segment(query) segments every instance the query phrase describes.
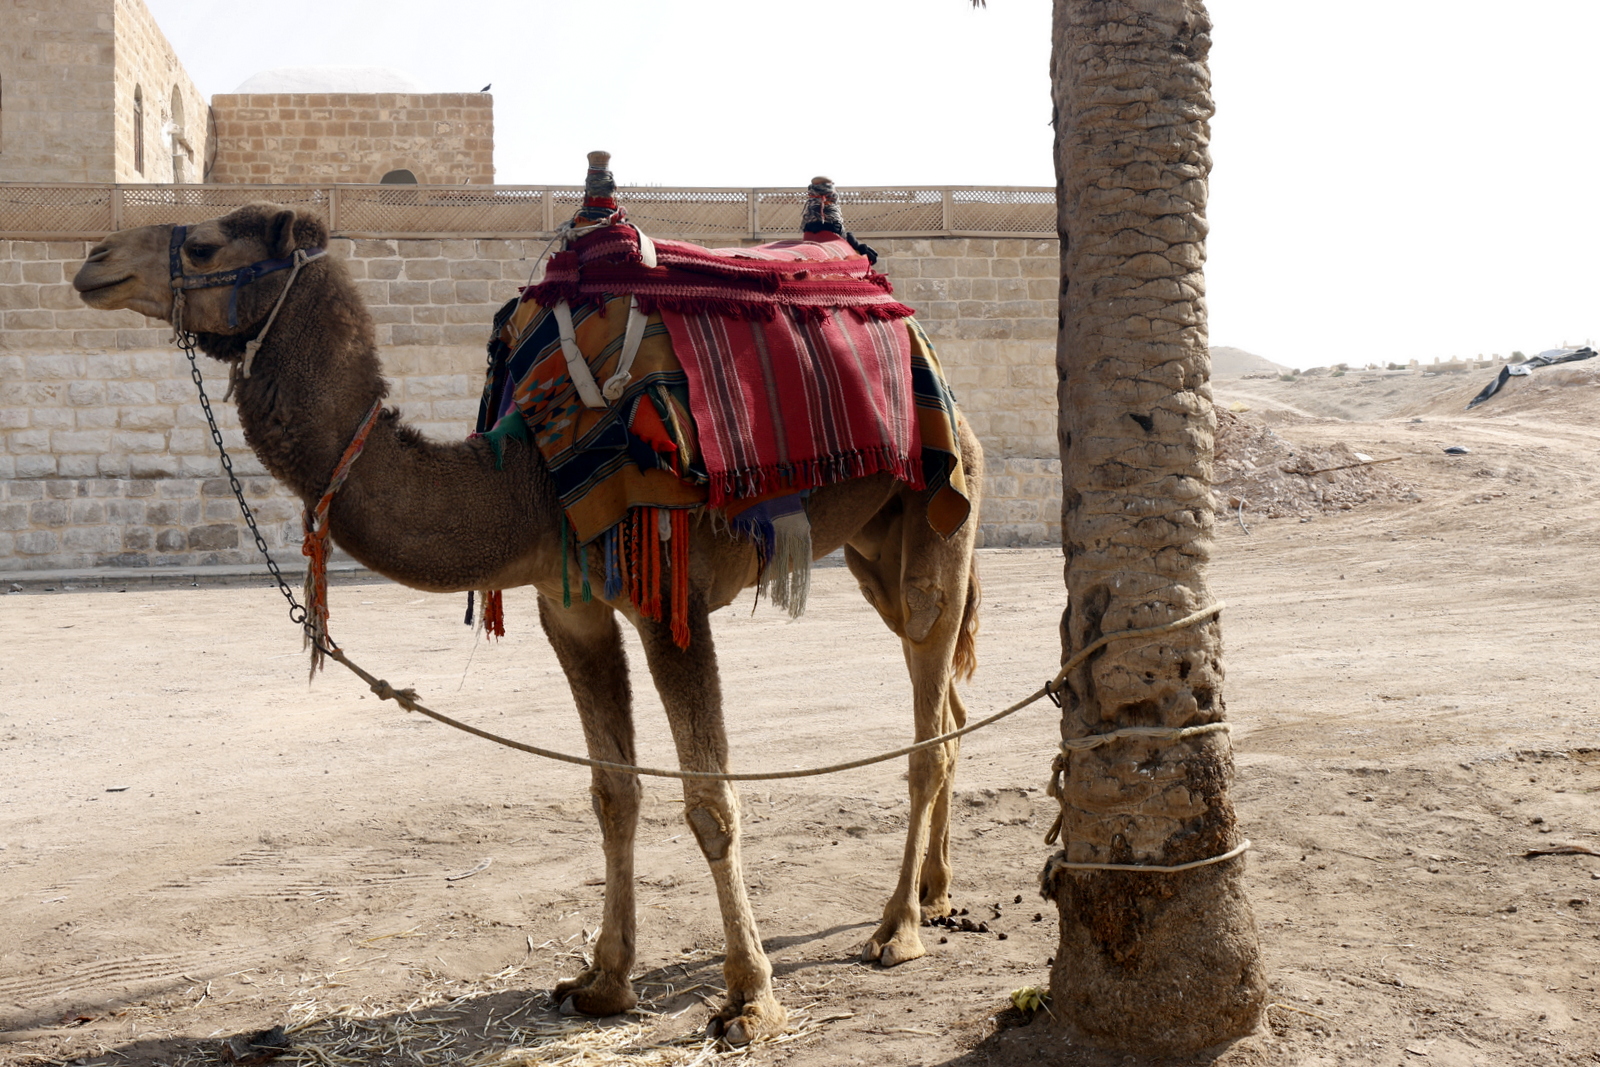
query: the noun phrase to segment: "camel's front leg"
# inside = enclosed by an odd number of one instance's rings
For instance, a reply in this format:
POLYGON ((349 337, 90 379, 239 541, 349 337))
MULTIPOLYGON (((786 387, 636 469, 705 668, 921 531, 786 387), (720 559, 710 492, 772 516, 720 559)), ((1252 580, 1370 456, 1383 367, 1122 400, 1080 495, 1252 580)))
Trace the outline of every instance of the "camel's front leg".
MULTIPOLYGON (((592 770, 591 794, 603 835, 606 875, 603 915, 591 965, 574 978, 558 983, 552 997, 564 1014, 609 1015, 627 1011, 637 1005, 630 975, 635 959, 635 905, 633 875, 633 850, 641 790, 635 774, 592 770)), ((564 608, 540 596, 540 620, 570 684, 578 708, 591 758, 620 763, 635 763, 634 739, 626 658, 613 609, 597 601, 564 608)))
MULTIPOLYGON (((728 1001, 709 1021, 707 1033, 737 1046, 782 1032, 787 1016, 771 988, 771 966, 765 955, 747 895, 741 864, 739 802, 729 782, 684 780, 685 815, 711 870, 725 930, 725 977, 728 1001)), ((720 685, 708 616, 702 599, 696 595, 689 611, 691 638, 688 650, 677 649, 666 625, 640 621, 639 626, 650 667, 668 716, 683 770, 727 771, 728 750, 722 714, 720 685)))

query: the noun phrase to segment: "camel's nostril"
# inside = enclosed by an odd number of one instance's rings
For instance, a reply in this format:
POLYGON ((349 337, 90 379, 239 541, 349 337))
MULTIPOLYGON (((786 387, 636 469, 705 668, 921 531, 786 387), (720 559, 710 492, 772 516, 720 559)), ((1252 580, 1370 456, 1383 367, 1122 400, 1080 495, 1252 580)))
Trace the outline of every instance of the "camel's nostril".
POLYGON ((104 245, 98 245, 91 249, 85 261, 87 263, 94 263, 102 261, 111 254, 111 249, 104 245))

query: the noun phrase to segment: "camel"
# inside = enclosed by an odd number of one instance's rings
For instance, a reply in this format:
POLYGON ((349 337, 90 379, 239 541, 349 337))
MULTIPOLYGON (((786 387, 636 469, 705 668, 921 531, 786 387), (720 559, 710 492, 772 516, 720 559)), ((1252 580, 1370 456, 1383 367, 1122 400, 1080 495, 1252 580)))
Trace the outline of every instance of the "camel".
MULTIPOLYGON (((403 585, 438 593, 531 586, 539 592, 539 618, 570 684, 592 759, 635 763, 630 683, 618 619, 622 615, 638 631, 684 770, 726 771, 730 760, 709 615, 758 581, 756 550, 706 513, 691 520, 688 648, 677 647, 666 623, 644 618, 625 597, 562 604, 563 543, 557 494, 539 450, 510 439, 501 458, 483 438, 448 445, 429 441, 385 408, 327 513, 332 539, 361 564, 403 585)), ((307 261, 285 294, 286 270, 239 286, 187 291, 181 321, 208 357, 237 365, 281 298, 281 305, 246 377, 237 377, 235 399, 247 442, 268 471, 312 506, 363 418, 387 395, 370 318, 340 260, 327 255, 307 261)), ((915 737, 929 739, 964 725, 967 712, 952 682, 957 664, 971 667, 979 597, 971 520, 946 541, 928 525, 923 494, 881 473, 814 490, 807 503, 816 559, 840 547, 864 595, 902 644, 913 687, 915 737)), ((170 323, 174 316, 173 265, 188 274, 228 271, 328 245, 327 228, 316 216, 258 203, 188 228, 174 253, 171 224, 123 230, 94 245, 73 283, 91 309, 129 309, 170 323)), ((725 930, 727 1000, 708 1022, 707 1033, 736 1046, 781 1032, 785 1022, 746 894, 740 854, 740 807, 729 782, 684 780, 685 816, 711 870, 725 930)), ((952 741, 910 756, 909 824, 899 878, 862 956, 888 967, 921 956, 920 921, 950 913, 949 804, 960 742, 952 741)), ((602 831, 606 873, 603 918, 591 966, 555 987, 553 1000, 565 1013, 604 1016, 634 1008, 635 912, 632 851, 641 794, 637 775, 595 769, 590 790, 602 831)), ((974 511, 982 472, 981 448, 963 419, 956 420, 974 511)))

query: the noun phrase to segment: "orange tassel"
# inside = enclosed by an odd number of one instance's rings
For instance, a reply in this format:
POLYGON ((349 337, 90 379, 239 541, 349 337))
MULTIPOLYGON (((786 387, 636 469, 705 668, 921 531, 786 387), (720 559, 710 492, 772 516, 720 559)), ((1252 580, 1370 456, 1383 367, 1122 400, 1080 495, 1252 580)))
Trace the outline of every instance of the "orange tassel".
POLYGON ((671 522, 671 566, 672 570, 671 609, 672 633, 675 645, 681 649, 687 649, 691 640, 688 619, 689 581, 689 556, 688 513, 680 509, 672 511, 671 522))
POLYGON ((486 592, 484 600, 483 620, 486 633, 492 638, 504 637, 505 633, 503 598, 503 590, 491 590, 486 592))

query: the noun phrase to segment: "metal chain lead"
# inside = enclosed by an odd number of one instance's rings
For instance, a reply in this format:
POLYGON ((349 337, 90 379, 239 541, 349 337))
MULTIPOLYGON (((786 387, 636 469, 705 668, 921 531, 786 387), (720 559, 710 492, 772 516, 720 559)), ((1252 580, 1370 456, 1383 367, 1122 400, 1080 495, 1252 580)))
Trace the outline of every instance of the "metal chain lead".
POLYGON ((193 333, 181 332, 175 334, 177 343, 189 361, 191 377, 197 389, 200 402, 222 465, 245 522, 268 569, 279 590, 288 603, 290 620, 312 635, 307 610, 300 604, 271 554, 235 472, 203 383, 203 376, 196 359, 196 339, 193 333))

